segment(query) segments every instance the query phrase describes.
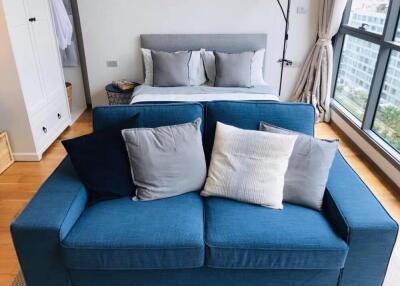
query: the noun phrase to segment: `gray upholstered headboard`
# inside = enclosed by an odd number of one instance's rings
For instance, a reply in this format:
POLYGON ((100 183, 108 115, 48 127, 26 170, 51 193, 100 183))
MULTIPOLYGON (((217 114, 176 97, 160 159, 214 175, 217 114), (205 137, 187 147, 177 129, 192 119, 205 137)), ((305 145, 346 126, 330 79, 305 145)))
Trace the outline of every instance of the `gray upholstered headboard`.
POLYGON ((208 50, 233 53, 263 49, 267 46, 267 34, 143 34, 141 37, 141 47, 147 49, 171 52, 186 50, 198 50, 202 48, 208 50))

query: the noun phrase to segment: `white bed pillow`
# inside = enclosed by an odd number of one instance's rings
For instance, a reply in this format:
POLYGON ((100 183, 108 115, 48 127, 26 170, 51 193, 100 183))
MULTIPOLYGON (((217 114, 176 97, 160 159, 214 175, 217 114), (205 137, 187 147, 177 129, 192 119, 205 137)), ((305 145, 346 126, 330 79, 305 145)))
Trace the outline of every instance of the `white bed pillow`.
POLYGON ((201 56, 201 55, 200 51, 192 51, 191 58, 189 62, 189 77, 190 85, 193 86, 199 86, 204 84, 207 80, 205 70, 201 56))
MULTIPOLYGON (((252 62, 251 69, 251 86, 257 86, 266 84, 264 80, 263 71, 265 55, 265 49, 260 49, 255 52, 252 62)), ((207 51, 204 49, 200 50, 205 70, 208 80, 207 84, 211 86, 215 86, 216 70, 215 57, 213 51, 207 51)))
MULTIPOLYGON (((191 86, 199 86, 205 83, 207 80, 203 63, 201 56, 200 51, 192 51, 191 58, 189 62, 189 80, 191 86)), ((145 77, 144 84, 152 86, 153 82, 154 75, 152 54, 150 49, 146 49, 142 48, 141 50, 142 52, 144 64, 145 73, 145 77)))
POLYGON ((283 192, 285 175, 297 136, 270 133, 251 130, 246 130, 227 125, 217 122, 216 132, 210 165, 206 182, 204 189, 201 193, 202 196, 215 196, 228 198, 244 202, 256 204, 275 209, 283 209, 283 192))
POLYGON ((265 84, 263 68, 264 66, 265 53, 266 49, 262 49, 257 51, 256 51, 253 58, 251 69, 251 82, 252 86, 266 85, 265 84))
POLYGON ((151 50, 141 48, 143 58, 145 73, 145 77, 144 84, 147 85, 153 85, 153 74, 154 76, 153 69, 153 62, 151 52, 151 50))

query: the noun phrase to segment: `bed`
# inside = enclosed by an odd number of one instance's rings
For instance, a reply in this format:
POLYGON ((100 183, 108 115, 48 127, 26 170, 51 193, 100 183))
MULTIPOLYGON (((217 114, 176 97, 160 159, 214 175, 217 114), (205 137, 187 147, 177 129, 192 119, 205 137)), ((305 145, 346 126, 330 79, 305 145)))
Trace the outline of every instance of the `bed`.
POLYGON ((158 102, 156 103, 169 102, 205 102, 221 100, 244 101, 248 100, 255 101, 275 101, 279 100, 275 89, 268 85, 262 86, 258 86, 251 88, 227 88, 204 86, 182 87, 155 87, 144 85, 136 87, 131 100, 131 104, 139 103, 158 102))
MULTIPOLYGON (((249 88, 221 87, 217 87, 205 85, 197 86, 171 87, 155 87, 148 85, 141 85, 136 87, 132 95, 131 104, 142 103, 152 103, 189 102, 204 102, 224 100, 241 101, 280 101, 276 89, 268 85, 260 85, 249 88)), ((203 49, 231 53, 236 53, 248 51, 254 51, 267 48, 267 34, 145 34, 141 36, 141 47, 146 49, 160 51, 173 52, 187 50, 198 50, 203 49)))

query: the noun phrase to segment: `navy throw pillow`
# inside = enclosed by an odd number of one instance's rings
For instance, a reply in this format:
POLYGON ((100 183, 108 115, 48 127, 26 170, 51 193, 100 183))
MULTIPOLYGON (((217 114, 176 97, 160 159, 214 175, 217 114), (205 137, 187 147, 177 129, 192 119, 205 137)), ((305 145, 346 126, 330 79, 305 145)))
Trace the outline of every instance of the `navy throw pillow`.
POLYGON ((70 157, 73 166, 79 177, 87 189, 90 202, 133 195, 135 188, 131 174, 129 160, 124 140, 121 133, 123 129, 133 128, 137 127, 139 114, 138 114, 125 121, 104 130, 94 132, 90 134, 68 140, 61 141, 70 157))

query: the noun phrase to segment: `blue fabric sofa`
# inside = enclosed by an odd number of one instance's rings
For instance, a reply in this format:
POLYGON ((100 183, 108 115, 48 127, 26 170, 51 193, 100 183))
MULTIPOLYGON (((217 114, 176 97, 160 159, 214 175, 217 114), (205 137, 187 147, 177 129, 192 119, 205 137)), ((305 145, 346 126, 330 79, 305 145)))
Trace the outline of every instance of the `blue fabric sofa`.
MULTIPOLYGON (((338 153, 331 170, 322 212, 287 203, 281 211, 219 198, 202 199, 196 192, 172 198, 149 202, 134 202, 128 197, 87 205, 87 192, 75 173, 68 156, 45 183, 25 209, 11 226, 12 235, 19 260, 28 286, 100 286, 104 285, 121 286, 125 285, 144 286, 178 286, 307 285, 373 286, 382 284, 397 234, 398 227, 361 180, 338 153)), ((103 107, 95 109, 93 113, 94 130, 100 130, 140 113, 140 126, 153 127, 189 122, 199 117, 203 118, 204 146, 208 160, 212 149, 216 121, 248 129, 256 129, 261 121, 308 134, 314 134, 314 110, 310 105, 263 102, 214 102, 206 104, 188 103, 103 107)))

